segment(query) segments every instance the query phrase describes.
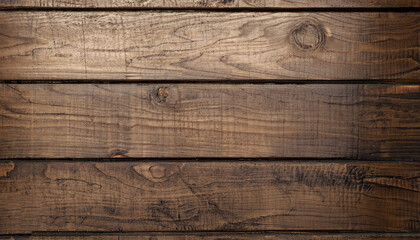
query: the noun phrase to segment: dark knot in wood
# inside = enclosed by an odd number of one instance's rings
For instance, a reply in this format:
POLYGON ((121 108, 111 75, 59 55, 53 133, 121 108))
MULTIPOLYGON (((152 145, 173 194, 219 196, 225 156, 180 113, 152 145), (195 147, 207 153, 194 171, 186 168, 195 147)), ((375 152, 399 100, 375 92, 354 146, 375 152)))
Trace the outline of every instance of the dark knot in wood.
POLYGON ((326 40, 326 34, 324 29, 321 24, 315 22, 311 20, 307 20, 299 24, 292 32, 292 39, 295 44, 299 49, 304 50, 314 50, 318 48, 323 45, 326 40))
POLYGON ((169 91, 168 88, 164 87, 161 87, 156 90, 156 97, 158 102, 166 102, 169 95, 169 91))
POLYGON ((157 88, 155 88, 151 91, 150 98, 153 104, 157 106, 163 107, 174 108, 176 107, 179 101, 180 96, 177 88, 172 86, 170 87, 165 86, 161 86, 157 88))

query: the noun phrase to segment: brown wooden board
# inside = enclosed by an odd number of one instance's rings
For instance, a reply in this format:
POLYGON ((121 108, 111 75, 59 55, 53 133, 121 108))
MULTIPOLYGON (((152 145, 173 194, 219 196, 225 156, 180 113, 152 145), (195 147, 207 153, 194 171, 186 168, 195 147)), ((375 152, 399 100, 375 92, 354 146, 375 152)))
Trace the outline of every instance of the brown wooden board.
POLYGON ((332 158, 390 160, 420 160, 420 85, 383 85, 309 84, 305 85, 241 84, 168 84, 164 85, 110 84, 2 84, 0 88, 0 158, 103 158, 124 157, 128 158, 149 157, 180 158, 184 157, 239 158, 266 157, 271 158, 332 158))
POLYGON ((44 231, 192 231, 250 231, 273 230, 352 231, 419 232, 420 196, 419 190, 420 164, 321 163, 271 162, 175 162, 141 161, 119 162, 83 162, 3 161, 0 165, 0 234, 17 234, 44 231))
POLYGON ((155 11, 133 12, 50 12, 5 11, 0 13, 0 80, 184 80, 370 80, 400 80, 416 82, 420 79, 419 47, 420 19, 418 12, 326 12, 322 13, 300 12, 192 12, 188 11, 168 12, 155 11))
POLYGON ((225 8, 229 9, 242 8, 267 8, 271 9, 298 8, 338 8, 342 7, 349 8, 389 8, 412 7, 420 7, 419 1, 411 0, 323 0, 140 0, 136 1, 130 0, 61 0, 45 0, 41 1, 37 0, 0 0, 0 8, 30 7, 43 8, 128 8, 199 8, 203 9, 214 8, 225 8))
POLYGON ((130 233, 123 233, 97 234, 93 235, 76 233, 72 235, 66 232, 66 236, 62 236, 58 233, 47 235, 27 236, 0 236, 0 239, 19 240, 19 239, 40 240, 249 240, 253 239, 266 240, 403 240, 407 239, 414 240, 420 238, 420 234, 412 233, 342 233, 338 234, 330 233, 224 233, 204 232, 202 233, 130 233))

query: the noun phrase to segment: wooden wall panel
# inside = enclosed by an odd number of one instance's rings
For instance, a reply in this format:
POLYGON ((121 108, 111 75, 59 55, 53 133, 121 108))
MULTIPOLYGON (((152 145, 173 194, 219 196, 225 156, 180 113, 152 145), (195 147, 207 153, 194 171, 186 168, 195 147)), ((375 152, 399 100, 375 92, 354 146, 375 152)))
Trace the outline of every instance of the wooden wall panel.
POLYGON ((242 8, 265 8, 274 9, 293 8, 297 9, 302 8, 336 8, 340 7, 351 8, 383 8, 420 7, 420 2, 413 0, 336 0, 152 0, 140 0, 136 1, 130 0, 45 0, 41 1, 37 0, 0 0, 0 8, 28 7, 47 8, 106 8, 110 7, 115 8, 197 8, 205 9, 212 8, 225 8, 229 9, 242 8))
POLYGON ((303 12, 213 12, 161 12, 157 11, 133 12, 43 12, 7 11, 0 14, 0 80, 191 80, 357 80, 376 79, 401 80, 417 82, 419 78, 419 45, 420 22, 418 12, 327 12, 323 13, 303 12))
POLYGON ((410 0, 0 0, 0 239, 51 240, 87 239, 122 240, 249 240, 253 239, 280 240, 420 239, 420 1, 410 0))
POLYGON ((406 233, 357 233, 343 233, 339 234, 331 233, 252 233, 223 233, 205 232, 203 233, 132 233, 115 233, 90 235, 77 233, 74 235, 68 234, 64 236, 60 236, 56 234, 29 236, 0 236, 0 239, 17 240, 23 239, 34 240, 252 240, 256 239, 261 240, 412 240, 419 239, 420 234, 406 233))
POLYGON ((15 161, 0 163, 0 234, 29 233, 33 231, 118 231, 238 231, 271 230, 352 231, 419 232, 420 190, 419 186, 420 164, 312 163, 282 162, 156 162, 139 161, 121 162, 71 162, 15 161))
POLYGON ((295 158, 327 158, 409 160, 420 160, 420 85, 323 85, 223 84, 170 84, 166 85, 108 84, 20 84, 10 85, 2 84, 0 90, 0 158, 54 158, 169 157, 220 157, 250 158, 254 157, 295 158))

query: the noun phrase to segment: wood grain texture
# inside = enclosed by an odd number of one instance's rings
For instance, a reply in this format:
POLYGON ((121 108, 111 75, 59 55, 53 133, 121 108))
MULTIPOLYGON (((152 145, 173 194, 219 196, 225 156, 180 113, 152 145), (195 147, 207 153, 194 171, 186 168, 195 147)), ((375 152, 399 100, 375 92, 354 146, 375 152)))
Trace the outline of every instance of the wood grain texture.
POLYGON ((10 85, 2 84, 0 88, 0 158, 76 158, 147 157, 233 157, 246 158, 255 157, 340 158, 357 159, 420 160, 420 85, 322 85, 220 84, 177 84, 167 85, 103 84, 96 85, 88 84, 22 84, 10 85))
POLYGON ((340 234, 328 233, 276 233, 223 233, 205 232, 203 233, 146 233, 142 234, 136 233, 121 233, 99 234, 92 235, 76 233, 78 235, 72 235, 62 236, 55 234, 53 236, 49 235, 27 236, 0 236, 0 239, 19 240, 19 239, 40 240, 252 240, 258 239, 265 240, 403 240, 408 239, 412 240, 419 239, 420 234, 412 233, 355 233, 344 233, 340 234))
POLYGON ((374 231, 397 232, 407 231, 418 232, 420 224, 420 195, 419 191, 420 165, 416 164, 312 163, 265 162, 145 162, 68 162, 17 161, 4 163, 15 166, 5 177, 0 177, 0 234, 28 233, 36 231, 225 231, 296 230, 374 231))
POLYGON ((235 8, 275 8, 279 9, 286 8, 369 8, 384 8, 415 7, 420 7, 419 1, 413 0, 325 0, 139 0, 137 1, 129 0, 45 0, 41 1, 37 0, 0 0, 0 8, 30 7, 45 8, 106 8, 110 7, 115 8, 198 8, 226 8, 230 9, 235 8))
POLYGON ((139 12, 36 12, 9 11, 0 13, 0 80, 165 80, 268 80, 291 80, 355 80, 378 79, 419 81, 420 18, 418 12, 329 12, 325 13, 289 12, 161 12, 155 11, 139 12))

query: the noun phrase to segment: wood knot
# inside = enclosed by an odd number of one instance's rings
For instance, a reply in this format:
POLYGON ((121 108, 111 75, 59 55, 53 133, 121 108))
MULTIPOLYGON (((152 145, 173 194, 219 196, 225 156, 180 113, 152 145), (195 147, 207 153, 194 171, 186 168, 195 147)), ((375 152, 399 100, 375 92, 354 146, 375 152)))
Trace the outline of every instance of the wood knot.
POLYGON ((129 152, 128 151, 120 149, 111 149, 108 153, 109 157, 112 158, 125 158, 129 156, 125 155, 129 152))
POLYGON ((15 167, 14 163, 10 162, 6 163, 0 163, 0 177, 9 177, 9 174, 13 171, 15 167))
POLYGON ((156 179, 161 179, 165 177, 166 175, 166 167, 161 165, 154 165, 149 167, 149 171, 152 177, 156 179))
POLYGON ((132 168, 136 171, 136 172, 144 177, 150 181, 155 182, 165 182, 170 177, 174 174, 178 172, 180 169, 178 165, 176 164, 154 164, 150 165, 146 164, 140 164, 142 165, 137 165, 132 168))
POLYGON ((161 87, 156 90, 156 96, 158 101, 161 102, 166 102, 169 95, 169 91, 168 88, 164 87, 161 87))
POLYGON ((179 94, 176 87, 160 87, 153 89, 151 95, 152 104, 168 107, 174 107, 177 105, 179 98, 179 94))
POLYGON ((292 32, 291 36, 293 41, 298 48, 302 50, 314 50, 318 48, 323 45, 326 39, 326 33, 322 25, 311 20, 307 20, 299 24, 292 32))

